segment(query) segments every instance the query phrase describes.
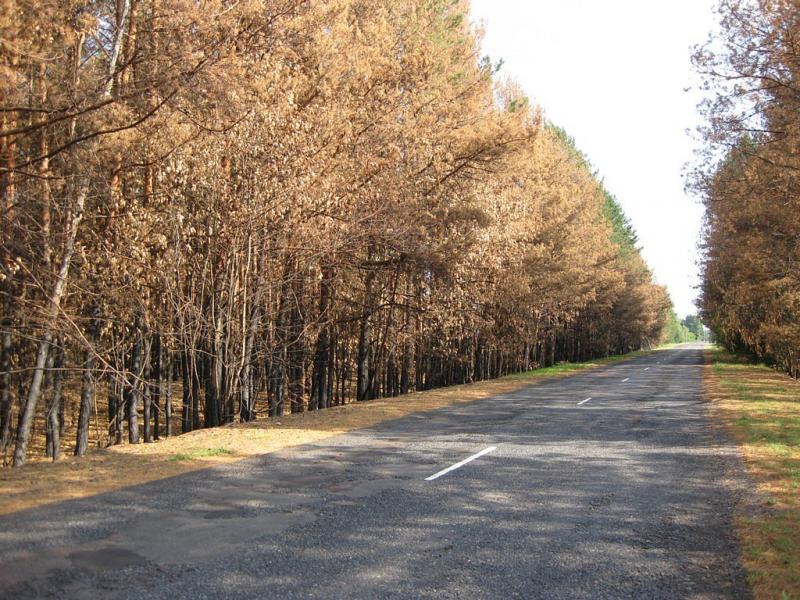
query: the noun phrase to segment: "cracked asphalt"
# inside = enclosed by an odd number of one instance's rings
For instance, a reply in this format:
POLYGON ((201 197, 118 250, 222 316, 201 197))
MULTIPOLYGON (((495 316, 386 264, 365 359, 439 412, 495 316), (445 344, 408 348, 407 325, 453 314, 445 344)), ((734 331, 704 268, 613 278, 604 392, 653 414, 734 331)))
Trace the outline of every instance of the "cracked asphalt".
POLYGON ((23 600, 30 598, 192 598, 571 598, 671 598, 712 599, 749 597, 732 527, 733 506, 748 489, 735 446, 712 423, 702 395, 702 346, 686 345, 483 400, 413 415, 311 444, 90 498, 64 502, 0 517, 0 598, 23 600), (423 479, 490 446, 498 448, 431 482, 423 479))

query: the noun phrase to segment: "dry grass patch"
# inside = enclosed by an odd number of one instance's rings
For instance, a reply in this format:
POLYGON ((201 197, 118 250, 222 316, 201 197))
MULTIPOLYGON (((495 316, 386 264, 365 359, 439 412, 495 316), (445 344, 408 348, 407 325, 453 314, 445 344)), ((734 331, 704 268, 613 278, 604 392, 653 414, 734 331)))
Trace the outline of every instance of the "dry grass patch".
POLYGON ((721 350, 712 350, 707 353, 706 378, 706 393, 714 401, 716 410, 741 448, 748 470, 754 475, 760 490, 768 499, 764 512, 757 515, 740 515, 737 519, 737 527, 743 546, 743 558, 756 599, 800 599, 800 463, 800 383, 761 365, 755 365, 721 350))

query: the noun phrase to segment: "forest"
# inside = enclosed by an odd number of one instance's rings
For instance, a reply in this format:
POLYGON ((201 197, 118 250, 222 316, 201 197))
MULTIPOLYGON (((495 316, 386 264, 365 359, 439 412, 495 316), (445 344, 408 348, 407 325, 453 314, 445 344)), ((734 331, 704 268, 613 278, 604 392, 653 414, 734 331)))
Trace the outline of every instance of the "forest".
MULTIPOLYGON (((480 52, 480 30, 471 24, 466 0, 47 0, 0 0, 0 223, 0 451, 6 464, 21 465, 32 456, 82 455, 94 447, 154 441, 178 433, 480 380, 553 364, 629 352, 661 342, 672 304, 640 255, 635 234, 620 207, 574 142, 480 52)), ((798 374, 798 201, 790 193, 797 180, 797 104, 789 43, 772 34, 755 40, 769 53, 741 64, 761 86, 764 132, 737 135, 729 157, 708 179, 709 231, 703 316, 722 340, 765 353, 798 374), (757 218, 759 226, 740 232, 741 219, 757 218)), ((794 35, 778 13, 744 21, 794 35)), ((731 35, 751 34, 743 23, 731 35)))
POLYGON ((703 107, 707 122, 702 132, 706 144, 691 182, 704 201, 706 212, 702 296, 702 318, 727 349, 748 354, 796 377, 800 377, 800 181, 800 90, 797 83, 800 72, 800 13, 795 2, 787 0, 726 0, 720 4, 721 30, 696 52, 694 60, 709 95, 703 107))
POLYGON ((697 315, 689 315, 683 319, 679 320, 674 310, 670 310, 668 314, 667 321, 664 331, 664 342, 671 344, 683 343, 697 341, 706 341, 706 336, 703 324, 697 315))

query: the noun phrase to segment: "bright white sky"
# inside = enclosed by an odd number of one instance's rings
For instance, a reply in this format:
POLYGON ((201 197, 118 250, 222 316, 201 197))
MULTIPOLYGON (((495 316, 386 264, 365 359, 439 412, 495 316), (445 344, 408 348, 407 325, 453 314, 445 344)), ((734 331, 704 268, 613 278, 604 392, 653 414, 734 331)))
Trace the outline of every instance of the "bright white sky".
POLYGON ((697 250, 703 210, 699 204, 684 192, 683 167, 693 159, 694 143, 687 132, 700 123, 696 111, 697 93, 683 91, 695 81, 690 64, 691 46, 704 42, 716 23, 711 0, 473 0, 473 22, 485 24, 484 52, 494 60, 504 59, 501 74, 515 79, 553 122, 565 128, 598 169, 609 190, 616 195, 636 229, 644 255, 659 282, 666 285, 680 317, 696 312, 694 302, 698 286, 697 250))

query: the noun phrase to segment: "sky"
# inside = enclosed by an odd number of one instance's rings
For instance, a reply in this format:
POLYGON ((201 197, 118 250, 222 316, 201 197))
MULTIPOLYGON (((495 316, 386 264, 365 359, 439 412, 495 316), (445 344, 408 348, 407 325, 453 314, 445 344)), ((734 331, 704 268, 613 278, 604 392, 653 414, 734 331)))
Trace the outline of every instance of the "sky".
POLYGON ((700 97, 690 63, 691 47, 705 41, 716 24, 711 0, 472 0, 472 21, 485 27, 483 50, 493 61, 504 60, 500 75, 515 79, 551 121, 565 129, 597 169, 609 190, 617 197, 639 236, 642 253, 660 283, 666 285, 679 316, 696 313, 698 244, 703 212, 697 200, 684 191, 684 168, 691 162, 698 143, 691 133, 701 121, 696 109, 700 97))

